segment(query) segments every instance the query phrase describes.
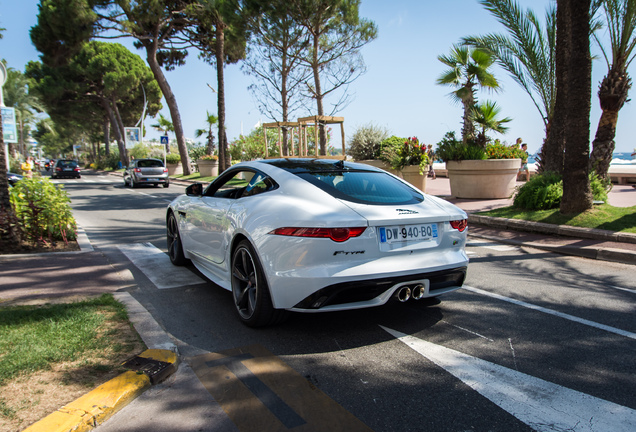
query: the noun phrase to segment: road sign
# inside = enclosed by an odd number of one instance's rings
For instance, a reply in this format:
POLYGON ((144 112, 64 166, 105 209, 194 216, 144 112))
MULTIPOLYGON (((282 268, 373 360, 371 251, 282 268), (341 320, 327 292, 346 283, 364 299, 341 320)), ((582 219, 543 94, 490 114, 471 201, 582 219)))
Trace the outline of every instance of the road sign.
POLYGON ((169 137, 166 135, 160 137, 160 143, 166 145, 164 144, 169 144, 169 137))
POLYGON ((140 128, 138 127, 125 127, 125 136, 126 148, 132 148, 140 142, 140 128))
POLYGON ((18 139, 17 132, 15 116, 15 109, 10 107, 2 107, 1 109, 2 119, 3 135, 5 143, 17 143, 18 139))

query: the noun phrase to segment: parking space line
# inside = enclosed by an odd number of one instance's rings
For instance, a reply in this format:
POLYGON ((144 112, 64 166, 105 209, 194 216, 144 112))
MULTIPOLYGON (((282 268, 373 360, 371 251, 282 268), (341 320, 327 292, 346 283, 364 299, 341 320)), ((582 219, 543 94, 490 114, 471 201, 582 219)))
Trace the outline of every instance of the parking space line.
POLYGON ((158 289, 168 289, 204 283, 206 282, 186 267, 182 267, 174 266, 170 261, 168 255, 150 243, 132 243, 134 244, 119 245, 117 246, 128 258, 131 262, 149 278, 158 289))

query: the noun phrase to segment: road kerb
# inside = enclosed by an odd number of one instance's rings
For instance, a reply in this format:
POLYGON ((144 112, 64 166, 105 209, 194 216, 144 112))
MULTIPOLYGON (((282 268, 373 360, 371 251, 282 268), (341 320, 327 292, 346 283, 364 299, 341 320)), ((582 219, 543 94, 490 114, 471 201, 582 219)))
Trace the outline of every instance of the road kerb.
MULTIPOLYGON (((151 380, 146 374, 134 371, 127 371, 97 387, 93 390, 61 408, 25 429, 25 432, 80 432, 89 431, 105 421, 141 394, 151 386, 151 380)), ((165 350, 149 349, 137 356, 170 363, 171 374, 176 370, 178 363, 178 357, 173 351, 165 350)))

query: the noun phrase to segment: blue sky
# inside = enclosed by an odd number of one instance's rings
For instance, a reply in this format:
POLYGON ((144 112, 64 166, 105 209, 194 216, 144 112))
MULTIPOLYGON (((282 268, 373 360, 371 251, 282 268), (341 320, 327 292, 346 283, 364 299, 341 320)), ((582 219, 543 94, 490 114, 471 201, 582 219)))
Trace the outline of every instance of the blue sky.
MULTIPOLYGON (((378 28, 378 38, 362 49, 368 72, 350 86, 350 92, 354 94, 353 102, 335 115, 345 117, 345 134, 349 138, 357 127, 371 123, 384 127, 396 136, 416 136, 425 143, 437 143, 448 130, 461 131, 462 108, 448 97, 450 89, 436 85, 435 81, 445 68, 437 59, 438 55, 448 53, 452 45, 464 36, 504 31, 502 26, 475 0, 391 0, 362 0, 360 15, 375 22, 378 28)), ((177 97, 186 136, 194 139, 194 130, 205 127, 206 110, 216 115, 216 96, 206 84, 216 88, 216 73, 214 67, 198 60, 195 51, 188 56, 186 65, 165 74, 177 97)), ((544 136, 543 123, 531 100, 503 70, 495 66, 494 71, 504 90, 491 94, 480 92, 479 100, 493 99, 501 106, 503 115, 513 119, 505 136, 497 136, 510 144, 521 136, 532 154, 539 149, 544 136)), ((37 21, 37 0, 0 0, 0 27, 7 28, 0 42, 0 57, 6 59, 9 67, 22 70, 28 61, 39 59, 39 54, 30 42, 29 30, 37 21)), ((226 111, 228 139, 232 140, 242 133, 248 134, 259 120, 272 121, 259 112, 257 105, 247 88, 252 82, 252 77, 245 75, 237 64, 226 67, 226 111)), ((620 111, 616 140, 616 151, 631 152, 636 146, 636 109, 632 101, 620 111)), ((593 62, 592 110, 590 120, 592 140, 601 114, 596 93, 607 67, 597 47, 593 45, 592 52, 599 57, 593 62)), ((553 0, 520 0, 524 8, 530 7, 543 18, 545 9, 553 0)), ((132 39, 126 38, 117 40, 145 59, 145 52, 132 48, 132 39)), ((159 133, 149 129, 147 138, 159 138, 159 133)), ((154 119, 146 119, 146 128, 154 123, 154 119)), ((169 113, 164 103, 163 114, 169 118, 169 113)))

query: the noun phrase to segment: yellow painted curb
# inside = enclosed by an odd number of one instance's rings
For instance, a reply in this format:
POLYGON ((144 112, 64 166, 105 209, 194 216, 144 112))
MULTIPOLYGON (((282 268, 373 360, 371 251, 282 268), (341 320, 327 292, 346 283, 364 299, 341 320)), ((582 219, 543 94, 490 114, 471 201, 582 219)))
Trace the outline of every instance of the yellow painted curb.
MULTIPOLYGON (((96 388, 83 396, 61 408, 25 429, 24 432, 82 432, 89 431, 109 418, 141 394, 151 386, 150 378, 141 372, 127 371, 96 388)), ((170 363, 176 368, 178 357, 174 352, 167 350, 148 349, 138 356, 170 363)))

